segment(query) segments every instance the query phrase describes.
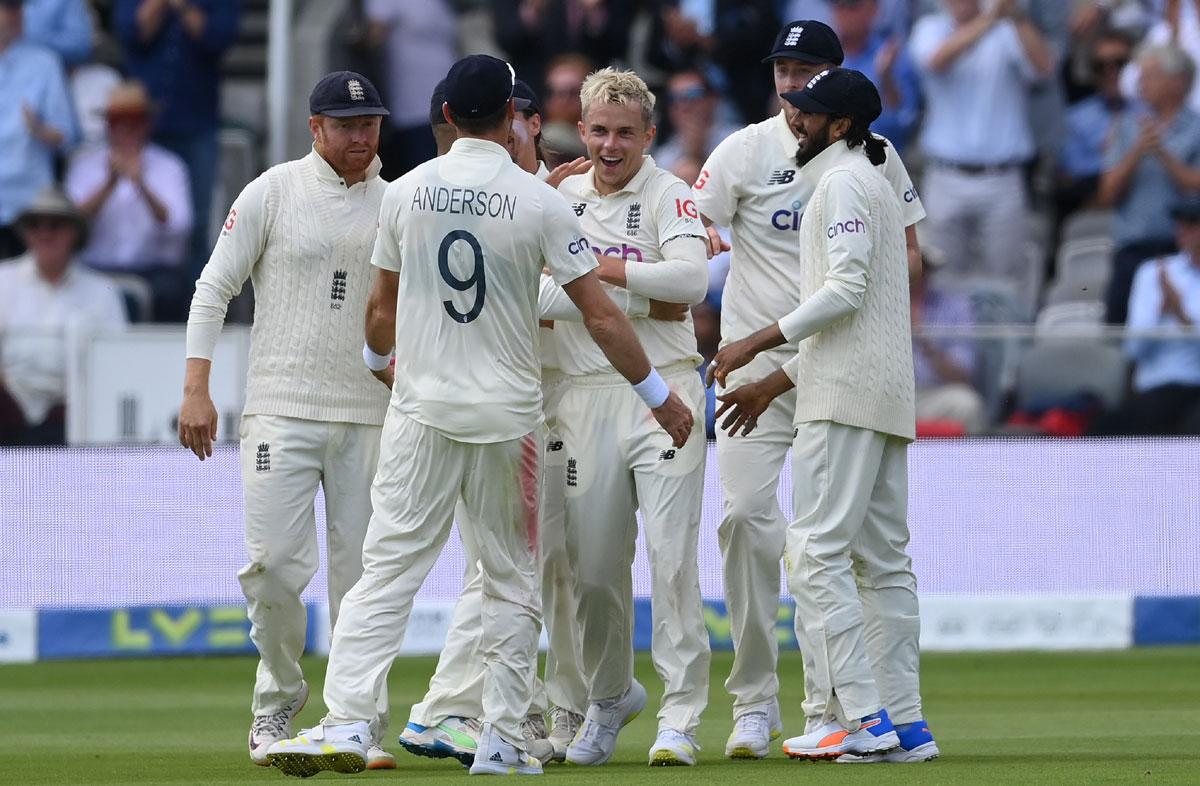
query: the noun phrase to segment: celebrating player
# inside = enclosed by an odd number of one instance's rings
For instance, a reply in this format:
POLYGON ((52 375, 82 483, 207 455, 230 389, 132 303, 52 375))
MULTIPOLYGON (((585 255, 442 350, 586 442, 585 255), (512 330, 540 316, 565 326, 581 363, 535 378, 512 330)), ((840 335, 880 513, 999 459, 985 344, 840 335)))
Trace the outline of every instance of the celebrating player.
MULTIPOLYGON (((578 622, 590 703, 583 726, 565 755, 575 764, 601 764, 611 758, 619 729, 646 704, 645 689, 633 679, 631 566, 637 532, 636 510, 642 512, 652 574, 654 662, 665 684, 657 737, 648 755, 652 764, 694 764, 695 730, 707 701, 709 651, 698 581, 697 552, 706 447, 703 431, 704 392, 696 368, 700 360, 690 316, 683 322, 632 321, 654 365, 696 414, 696 428, 684 444, 672 445, 669 434, 649 420, 592 338, 580 326, 567 323, 556 326, 559 363, 571 380, 559 406, 559 426, 566 457, 567 539, 579 595, 578 622)), ((604 69, 587 77, 582 90, 583 119, 579 128, 593 165, 591 173, 567 178, 560 189, 572 205, 600 259, 600 279, 639 294, 668 301, 694 303, 704 298, 707 282, 703 229, 688 187, 643 154, 656 133, 651 121, 655 98, 634 73, 604 69)))
MULTIPOLYGON (((783 553, 786 522, 775 501, 779 475, 793 436, 794 396, 780 396, 760 418, 752 434, 735 440, 718 430, 717 452, 726 510, 718 534, 723 558, 725 596, 736 658, 725 687, 734 695, 734 728, 726 743, 726 755, 735 758, 763 758, 769 753, 770 742, 782 733, 778 699, 776 623, 779 605, 779 563, 783 553)), ((815 183, 794 160, 800 130, 797 110, 786 102, 780 114, 732 134, 711 154, 692 190, 706 220, 732 228, 731 269, 723 297, 721 334, 725 345, 773 323, 799 305, 799 281, 807 259, 797 253, 797 232, 815 183)), ((843 52, 834 31, 818 21, 802 20, 783 26, 767 59, 772 63, 776 92, 781 94, 802 88, 813 76, 842 62, 843 52)), ((925 215, 910 178, 894 149, 889 148, 880 170, 902 202, 909 256, 919 260, 914 225, 925 215)), ((751 365, 720 380, 727 392, 772 372, 796 353, 794 344, 760 354, 751 365)), ((909 622, 874 617, 868 611, 872 637, 894 642, 907 636, 909 622)), ((921 717, 915 683, 910 686, 909 700, 892 702, 907 722, 921 717)), ((720 244, 714 227, 708 228, 714 246, 720 244)))
MULTIPOLYGON (((327 516, 330 620, 336 622, 342 598, 362 573, 362 544, 371 514, 370 492, 388 395, 359 363, 360 320, 369 292, 369 262, 385 183, 380 179, 377 152, 381 118, 388 114, 369 79, 345 70, 322 78, 309 96, 314 150, 302 159, 273 167, 248 185, 236 200, 196 288, 187 329, 187 372, 179 422, 180 441, 202 460, 211 455, 218 419, 208 389, 211 360, 229 303, 250 276, 257 299, 241 439, 245 539, 250 561, 239 573, 260 661, 253 696, 249 751, 253 762, 266 766, 269 745, 292 735, 291 722, 309 697, 299 662, 304 647, 307 614, 300 596, 319 566, 313 505, 318 484, 324 488, 327 516)), ((387 722, 387 691, 377 693, 375 736, 367 752, 370 768, 394 768, 394 758, 377 745, 387 722)))
POLYGON ((551 188, 514 166, 505 148, 514 114, 512 66, 488 56, 472 55, 456 63, 447 76, 445 113, 460 135, 447 155, 422 165, 386 189, 373 262, 379 268, 368 308, 365 362, 386 377, 393 341, 397 348, 396 382, 384 427, 379 468, 372 490, 374 510, 363 553, 364 574, 347 596, 331 649, 324 695, 329 712, 318 727, 271 746, 268 757, 287 774, 306 776, 327 768, 344 773, 362 771, 373 702, 398 651, 414 597, 449 534, 455 503, 461 497, 467 514, 461 531, 482 569, 483 726, 471 772, 538 774, 542 765, 527 754, 520 727, 530 705, 540 611, 540 573, 537 555, 537 514, 542 457, 540 372, 536 352, 539 277, 545 264, 582 312, 588 329, 626 380, 639 380, 634 389, 676 446, 682 446, 694 429, 693 414, 650 365, 627 320, 606 295, 593 272, 596 262, 571 210, 551 188))
POLYGON ((784 741, 784 751, 794 758, 843 758, 847 761, 921 761, 937 756, 936 744, 919 714, 919 621, 915 579, 907 553, 907 445, 915 436, 914 386, 902 203, 878 169, 886 153, 885 143, 868 129, 882 109, 878 91, 861 72, 835 68, 815 76, 804 89, 782 96, 799 110, 796 163, 814 188, 800 226, 800 248, 804 264, 797 281, 800 305, 781 319, 720 350, 713 363, 717 380, 746 365, 762 350, 798 342, 798 355, 761 382, 743 385, 724 396, 730 435, 751 430, 772 399, 796 385, 793 451, 793 520, 787 527, 786 546, 789 586, 796 603, 795 628, 805 662, 807 734, 784 741), (896 730, 882 701, 893 697, 909 701, 902 711, 918 715, 896 730), (875 619, 874 632, 864 621, 875 619))

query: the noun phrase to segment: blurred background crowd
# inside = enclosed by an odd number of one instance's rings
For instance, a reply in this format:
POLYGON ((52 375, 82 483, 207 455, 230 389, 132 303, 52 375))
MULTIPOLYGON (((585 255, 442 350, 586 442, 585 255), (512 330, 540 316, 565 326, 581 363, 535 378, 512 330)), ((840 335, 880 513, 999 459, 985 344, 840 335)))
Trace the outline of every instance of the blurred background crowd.
MULTIPOLYGON (((392 180, 435 154, 427 116, 432 89, 462 52, 489 52, 504 56, 541 95, 543 139, 555 162, 581 155, 579 87, 587 73, 606 64, 635 68, 659 96, 655 161, 691 184, 714 147, 733 130, 778 112, 769 66, 761 62, 783 22, 822 19, 840 35, 848 66, 862 70, 878 84, 886 107, 875 127, 904 158, 929 215, 919 228, 925 265, 911 276, 920 433, 931 436, 1023 431, 1055 434, 1200 433, 1200 348, 1191 323, 1200 316, 1200 201, 1200 86, 1194 78, 1200 51, 1200 0, 351 0, 336 19, 337 66, 362 71, 379 85, 392 112, 380 145, 385 177, 392 180)), ((0 444, 24 441, 62 406, 44 348, 20 335, 21 325, 44 328, 84 314, 96 324, 184 321, 194 283, 237 189, 264 168, 267 0, 0 0, 0 259, 19 258, 0 265, 0 444), (41 373, 40 393, 17 389, 41 373)), ((698 345, 707 359, 716 353, 727 256, 711 260, 709 295, 694 311, 698 345)), ((246 296, 231 318, 249 321, 253 295, 246 296)))

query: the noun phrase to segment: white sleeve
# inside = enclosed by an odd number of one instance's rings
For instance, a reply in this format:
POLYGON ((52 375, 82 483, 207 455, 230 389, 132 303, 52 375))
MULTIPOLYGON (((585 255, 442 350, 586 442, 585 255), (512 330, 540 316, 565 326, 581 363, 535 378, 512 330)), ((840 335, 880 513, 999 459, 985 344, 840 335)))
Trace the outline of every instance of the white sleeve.
POLYGON ((210 257, 197 283, 189 314, 186 337, 187 357, 211 360, 225 317, 229 301, 238 294, 264 251, 270 221, 268 204, 270 194, 269 175, 265 173, 247 185, 235 201, 210 257))
POLYGON ((545 184, 540 184, 545 190, 543 197, 542 226, 539 233, 543 260, 554 280, 560 286, 569 283, 596 268, 598 264, 591 245, 585 237, 577 217, 563 196, 545 184))
POLYGON ((855 312, 862 304, 865 295, 872 249, 871 232, 872 220, 866 191, 856 176, 848 172, 835 172, 824 181, 823 218, 827 225, 821 230, 826 239, 826 256, 828 264, 824 285, 798 307, 779 321, 780 330, 789 342, 801 341, 855 312))
POLYGON ((399 224, 401 207, 400 190, 398 183, 392 183, 385 190, 381 205, 376 239, 371 258, 371 264, 382 269, 399 273, 402 263, 400 245, 401 228, 399 224))
POLYGON ((793 355, 781 368, 794 385, 799 385, 798 377, 800 361, 799 360, 799 353, 793 355))
POLYGON ((948 19, 936 14, 925 16, 919 19, 914 26, 909 39, 908 51, 911 58, 921 72, 928 73, 933 56, 944 42, 952 30, 949 25, 948 19))
POLYGON ((654 263, 626 262, 625 267, 627 288, 632 292, 652 299, 692 305, 704 301, 708 287, 708 269, 705 240, 692 236, 681 236, 668 241, 663 250, 665 258, 660 262, 654 263))
POLYGON ((902 210, 902 219, 905 227, 912 226, 927 216, 926 212, 910 175, 892 142, 884 137, 878 137, 887 140, 886 159, 878 169, 891 185, 900 201, 902 210))
MULTIPOLYGON (((583 322, 582 313, 570 298, 554 280, 552 276, 542 274, 539 293, 539 318, 546 320, 583 322)), ((608 288, 610 297, 626 315, 633 318, 640 317, 647 317, 649 313, 649 299, 620 288, 608 288)))
POLYGON ((709 156, 692 188, 693 195, 700 212, 716 225, 729 226, 737 210, 740 194, 738 187, 739 176, 745 172, 746 162, 744 136, 743 132, 737 132, 725 138, 709 156))

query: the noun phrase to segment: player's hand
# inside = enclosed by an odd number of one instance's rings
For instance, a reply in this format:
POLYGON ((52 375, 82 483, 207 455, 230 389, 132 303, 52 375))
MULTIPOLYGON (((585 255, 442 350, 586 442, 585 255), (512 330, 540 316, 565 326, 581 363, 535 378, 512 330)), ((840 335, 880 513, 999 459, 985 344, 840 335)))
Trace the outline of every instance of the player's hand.
POLYGON ((567 177, 588 172, 593 167, 591 162, 588 158, 580 157, 572 161, 567 162, 558 166, 551 170, 545 182, 553 188, 557 189, 558 187, 567 177))
POLYGON ((757 427, 757 418, 765 412, 773 398, 767 391, 765 385, 760 381, 740 387, 717 396, 721 404, 715 413, 714 419, 720 423, 720 428, 727 431, 730 436, 737 436, 739 429, 744 437, 757 427), (722 415, 728 413, 724 421, 720 420, 722 415))
POLYGON ((185 394, 179 415, 179 438, 181 445, 189 449, 202 461, 207 457, 211 457, 213 444, 217 436, 218 413, 208 393, 185 394))
POLYGON ((748 364, 757 355, 747 338, 730 343, 719 351, 710 364, 706 374, 706 385, 711 386, 714 380, 724 387, 726 383, 726 378, 728 374, 748 364))
POLYGON ((671 392, 664 403, 651 411, 658 422, 671 437, 674 447, 681 448, 685 445, 694 427, 694 419, 691 411, 682 401, 675 392, 671 392))
POLYGON ((384 369, 379 371, 371 371, 374 377, 386 386, 390 391, 393 387, 395 374, 394 367, 394 362, 384 369))
POLYGON ((716 227, 711 225, 705 227, 706 235, 706 249, 708 258, 710 259, 724 252, 731 250, 731 245, 722 238, 716 227))
POLYGON ((684 321, 690 311, 690 307, 686 304, 674 303, 651 299, 649 302, 649 308, 648 317, 653 320, 675 322, 684 321))

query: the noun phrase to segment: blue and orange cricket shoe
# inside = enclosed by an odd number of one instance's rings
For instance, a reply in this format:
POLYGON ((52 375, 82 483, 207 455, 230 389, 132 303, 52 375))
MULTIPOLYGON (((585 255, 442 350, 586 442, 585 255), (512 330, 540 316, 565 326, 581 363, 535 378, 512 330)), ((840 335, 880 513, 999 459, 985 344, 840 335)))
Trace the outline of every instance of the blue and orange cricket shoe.
POLYGON ((866 755, 885 753, 899 747, 900 741, 885 709, 862 718, 858 729, 853 731, 847 729, 839 722, 835 721, 823 724, 808 734, 786 740, 783 744, 784 753, 795 759, 835 759, 845 754, 866 755))
POLYGON ((918 763, 933 760, 940 756, 939 748, 924 719, 912 723, 897 725, 895 729, 901 743, 897 749, 885 753, 865 754, 845 754, 837 759, 838 763, 918 763))

